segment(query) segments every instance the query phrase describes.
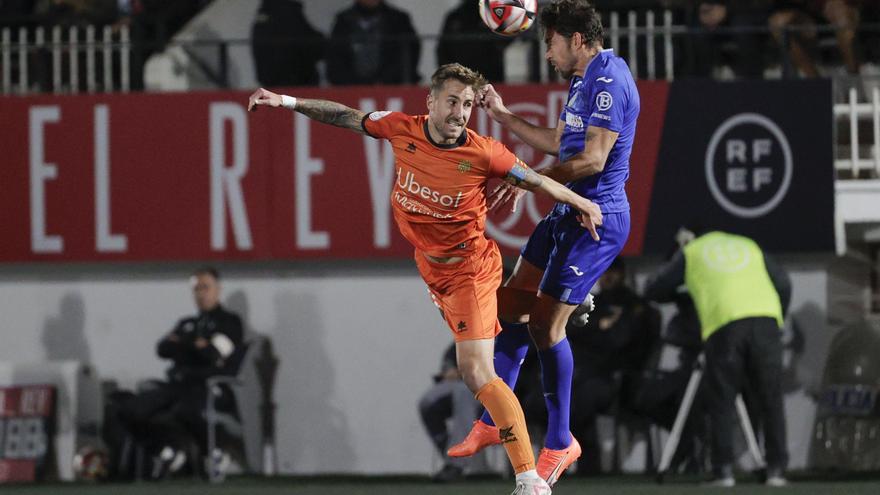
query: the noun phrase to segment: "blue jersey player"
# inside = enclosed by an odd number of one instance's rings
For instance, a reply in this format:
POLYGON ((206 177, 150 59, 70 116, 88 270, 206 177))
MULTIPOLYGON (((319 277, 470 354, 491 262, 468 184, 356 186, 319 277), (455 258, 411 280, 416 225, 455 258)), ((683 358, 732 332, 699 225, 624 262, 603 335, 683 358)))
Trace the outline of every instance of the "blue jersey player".
MULTIPOLYGON (((557 0, 542 9, 539 18, 547 44, 546 58, 562 76, 570 80, 568 99, 555 129, 536 126, 510 112, 504 105, 501 97, 490 84, 484 89, 480 103, 493 118, 534 148, 560 158, 557 164, 541 172, 598 204, 604 218, 597 241, 578 223, 576 210, 558 203, 537 226, 522 251, 513 273, 499 292, 499 317, 504 330, 497 338, 495 354, 495 372, 513 388, 527 350, 530 334, 537 346, 548 416, 547 436, 538 460, 538 473, 552 486, 563 472, 582 452, 569 430, 570 396, 573 367, 572 353, 565 332, 566 323, 573 312, 586 298, 595 282, 622 250, 630 230, 629 205, 624 187, 629 174, 629 162, 640 106, 639 94, 626 62, 611 50, 602 48, 603 30, 599 14, 587 0, 557 0)), ((450 456, 470 456, 487 445, 498 443, 498 432, 488 414, 484 413, 465 440, 450 449, 450 456)), ((493 207, 518 198, 517 192, 502 185, 489 200, 493 207)))

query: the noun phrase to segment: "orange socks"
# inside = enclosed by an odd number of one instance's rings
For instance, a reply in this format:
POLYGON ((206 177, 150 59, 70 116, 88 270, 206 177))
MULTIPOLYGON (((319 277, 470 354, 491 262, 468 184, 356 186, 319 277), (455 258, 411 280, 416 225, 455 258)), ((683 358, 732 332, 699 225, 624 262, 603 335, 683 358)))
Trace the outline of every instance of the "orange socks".
POLYGON ((517 474, 530 470, 535 469, 534 455, 527 430, 523 411, 516 397, 509 387, 500 378, 496 378, 481 388, 476 395, 476 399, 481 402, 488 411, 493 421, 498 426, 501 441, 517 474))

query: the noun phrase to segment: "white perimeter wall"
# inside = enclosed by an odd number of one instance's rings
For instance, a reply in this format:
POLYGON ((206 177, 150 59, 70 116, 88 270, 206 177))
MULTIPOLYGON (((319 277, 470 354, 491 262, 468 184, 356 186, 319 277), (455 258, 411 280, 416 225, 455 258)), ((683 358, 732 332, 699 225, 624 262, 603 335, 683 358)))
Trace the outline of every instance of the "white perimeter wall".
MULTIPOLYGON (((451 337, 413 267, 395 267, 366 271, 353 267, 325 271, 320 269, 259 274, 228 272, 224 282, 224 299, 245 316, 249 328, 270 336, 281 361, 276 386, 278 459, 281 472, 312 473, 318 472, 387 473, 427 472, 432 469, 432 451, 415 411, 418 397, 428 387, 451 337)), ((194 312, 186 277, 189 267, 172 272, 161 270, 160 276, 128 272, 92 274, 63 272, 60 277, 47 272, 41 275, 0 274, 0 331, 3 337, 0 360, 21 363, 59 357, 91 360, 102 378, 117 378, 123 386, 132 386, 138 379, 160 376, 166 366, 155 354, 155 344, 180 317, 194 312)))
MULTIPOLYGON (((438 367, 441 353, 452 340, 410 262, 402 261, 378 265, 324 264, 311 268, 224 266, 224 300, 244 316, 249 328, 271 336, 281 363, 276 386, 278 468, 285 473, 427 473, 438 466, 416 412, 416 402, 438 367)), ((160 376, 165 366, 154 354, 154 345, 179 317, 194 312, 186 276, 193 266, 102 266, 62 266, 0 267, 0 333, 3 337, 0 360, 20 363, 71 358, 90 360, 102 378, 117 378, 123 386, 132 386, 138 379, 160 376)), ((794 362, 795 386, 788 391, 789 431, 793 467, 805 465, 814 408, 807 392, 817 387, 831 332, 825 324, 827 275, 821 262, 786 263, 794 278, 793 317, 806 335, 806 350, 794 362)), ((656 264, 633 262, 632 267, 643 274, 656 264)))

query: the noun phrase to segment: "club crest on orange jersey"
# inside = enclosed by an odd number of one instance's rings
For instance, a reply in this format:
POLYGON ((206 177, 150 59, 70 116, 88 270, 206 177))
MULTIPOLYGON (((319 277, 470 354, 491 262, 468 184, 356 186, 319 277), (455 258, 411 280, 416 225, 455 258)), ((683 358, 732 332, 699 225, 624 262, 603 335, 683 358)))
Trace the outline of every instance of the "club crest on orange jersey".
POLYGON ((471 170, 472 166, 471 162, 470 162, 466 160, 461 160, 458 164, 458 171, 462 173, 465 173, 471 170))

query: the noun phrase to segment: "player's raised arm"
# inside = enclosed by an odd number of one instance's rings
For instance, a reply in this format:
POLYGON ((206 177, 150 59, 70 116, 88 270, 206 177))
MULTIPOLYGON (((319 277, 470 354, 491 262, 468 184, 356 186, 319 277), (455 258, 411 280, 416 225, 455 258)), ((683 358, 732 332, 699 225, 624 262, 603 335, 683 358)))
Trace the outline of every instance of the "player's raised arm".
POLYGON ((364 130, 361 124, 365 116, 364 112, 349 107, 340 103, 327 100, 298 98, 274 93, 263 88, 259 88, 249 98, 248 111, 256 111, 260 106, 281 107, 291 109, 319 122, 347 129, 364 134, 364 130))
POLYGON ((562 123, 555 129, 535 125, 511 112, 504 104, 502 98, 492 85, 485 85, 477 96, 477 105, 484 108, 490 117, 504 126, 529 145, 543 152, 554 156, 558 156, 562 127, 562 123))
MULTIPOLYGON (((580 211, 579 219, 582 226, 590 232, 594 240, 599 241, 597 227, 602 225, 602 214, 598 205, 587 199, 577 194, 551 178, 537 173, 521 162, 519 160, 503 179, 510 184, 524 190, 540 192, 549 196, 556 201, 570 205, 580 211)), ((497 195, 490 199, 490 209, 497 206, 498 202, 506 202, 503 198, 499 199, 497 195)))

